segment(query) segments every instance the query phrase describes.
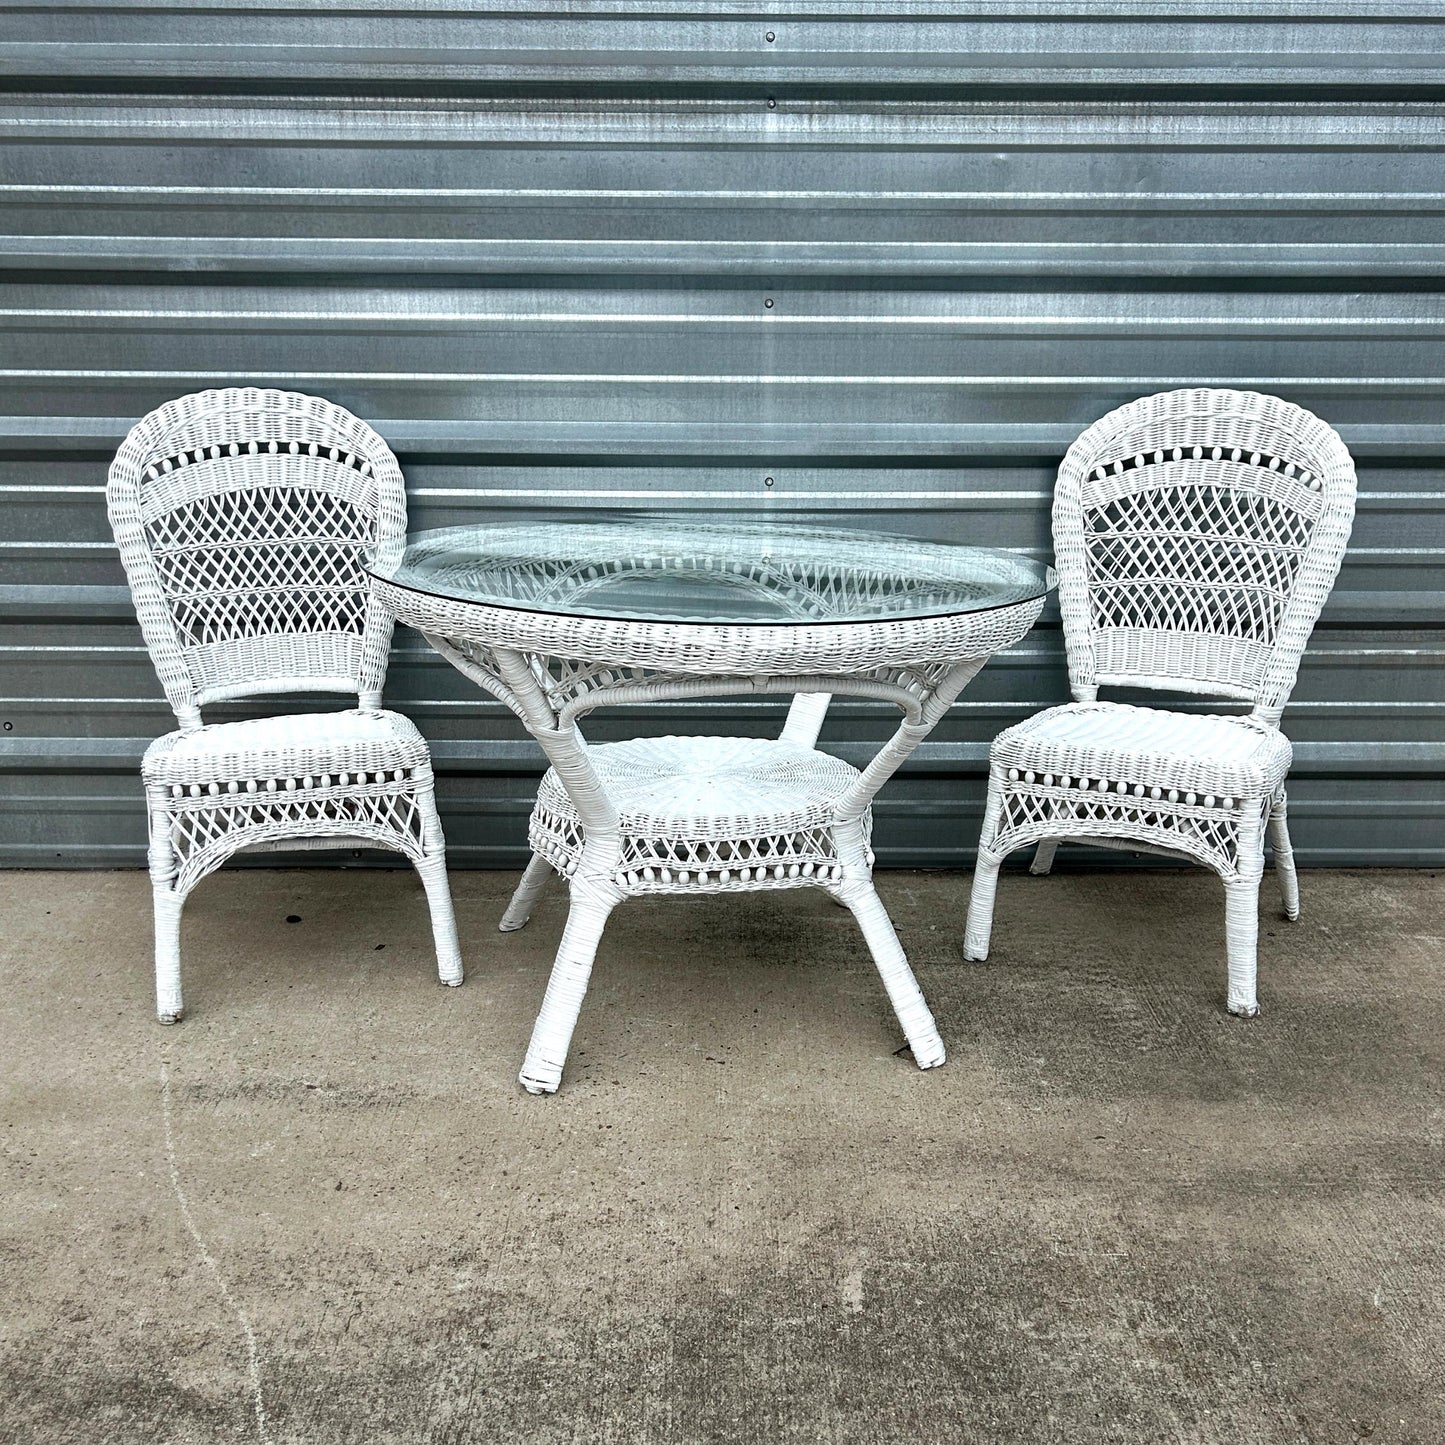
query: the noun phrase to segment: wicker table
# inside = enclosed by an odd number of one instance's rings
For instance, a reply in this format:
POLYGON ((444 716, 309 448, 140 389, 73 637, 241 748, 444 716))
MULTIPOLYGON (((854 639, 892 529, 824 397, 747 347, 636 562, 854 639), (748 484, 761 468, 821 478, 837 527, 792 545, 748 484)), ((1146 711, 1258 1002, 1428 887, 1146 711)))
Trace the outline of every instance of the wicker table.
POLYGON ((413 536, 401 564, 372 578, 381 605, 424 633, 435 650, 516 713, 553 764, 542 783, 529 830, 534 856, 501 923, 504 930, 522 927, 550 870, 568 878, 570 914, 519 1080, 533 1093, 556 1091, 605 920, 618 902, 637 895, 818 887, 830 893, 857 917, 918 1066, 927 1069, 945 1061, 944 1046, 872 882, 870 801, 994 652, 1022 637, 1037 619, 1052 578, 1045 567, 1013 554, 849 531, 764 524, 715 526, 642 515, 618 522, 555 522, 447 529, 413 536), (659 737, 589 746, 576 723, 595 708, 742 693, 793 695, 788 721, 778 739, 659 737), (903 714, 896 732, 862 771, 814 747, 832 694, 885 700, 903 714))

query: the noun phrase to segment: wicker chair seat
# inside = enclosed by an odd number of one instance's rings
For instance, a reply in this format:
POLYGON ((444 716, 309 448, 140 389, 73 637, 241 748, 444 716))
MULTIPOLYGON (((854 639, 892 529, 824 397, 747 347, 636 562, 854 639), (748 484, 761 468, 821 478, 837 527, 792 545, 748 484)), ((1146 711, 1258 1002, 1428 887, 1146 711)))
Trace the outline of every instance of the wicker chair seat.
POLYGON ((1062 705, 1045 710, 999 735, 994 744, 994 759, 1013 782, 1088 791, 1113 791, 1174 801, 1219 797, 1222 805, 1232 798, 1270 798, 1283 786, 1293 754, 1289 741, 1275 728, 1248 716, 1190 715, 1158 708, 1100 702, 1062 705))
MULTIPOLYGON (((626 892, 702 890, 796 885, 801 879, 831 880, 841 874, 833 833, 835 804, 859 777, 857 770, 829 754, 781 741, 747 738, 670 736, 596 745, 589 750, 598 777, 617 810, 623 848, 613 881, 626 892)), ((582 822, 555 768, 542 781, 531 825, 531 846, 556 869, 570 877, 580 860, 585 836, 582 822)))
POLYGON ((412 721, 392 711, 351 709, 337 712, 295 715, 208 725, 196 730, 171 732, 152 743, 145 754, 141 772, 146 782, 177 787, 256 782, 263 791, 319 786, 324 777, 342 785, 400 781, 377 775, 404 772, 428 763, 428 747, 412 721))

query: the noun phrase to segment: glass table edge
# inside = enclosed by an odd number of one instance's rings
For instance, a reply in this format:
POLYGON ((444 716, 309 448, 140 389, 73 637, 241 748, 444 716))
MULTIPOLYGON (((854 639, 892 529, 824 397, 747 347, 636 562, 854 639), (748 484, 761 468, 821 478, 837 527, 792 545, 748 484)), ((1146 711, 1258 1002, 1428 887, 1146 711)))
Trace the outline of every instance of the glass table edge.
MULTIPOLYGON (((518 614, 614 625, 659 628, 753 629, 854 628, 896 625, 966 616, 978 616, 1044 601, 1058 586, 1056 566, 1036 560, 1021 551, 970 544, 958 544, 956 551, 970 550, 1023 564, 1033 572, 1032 587, 999 601, 976 606, 937 608, 871 617, 738 619, 649 617, 635 612, 568 609, 565 605, 541 607, 424 587, 397 577, 405 562, 405 553, 424 543, 437 543, 449 535, 460 536, 484 526, 474 524, 426 529, 406 534, 404 554, 393 563, 379 568, 373 560, 364 566, 368 576, 400 591, 430 602, 518 614)), ((843 535, 868 535, 899 543, 913 542, 947 552, 953 544, 927 542, 901 534, 849 532, 838 528, 843 535)), ((607 525, 579 520, 577 525, 607 525)))

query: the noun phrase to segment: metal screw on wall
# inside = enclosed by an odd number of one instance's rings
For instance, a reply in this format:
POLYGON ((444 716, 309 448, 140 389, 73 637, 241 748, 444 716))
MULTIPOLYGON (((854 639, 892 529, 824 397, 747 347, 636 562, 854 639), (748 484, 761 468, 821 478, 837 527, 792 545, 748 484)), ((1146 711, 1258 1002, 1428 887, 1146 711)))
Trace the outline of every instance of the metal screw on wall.
POLYGON ((768 31, 765 35, 765 40, 769 43, 773 43, 776 37, 774 31, 768 31))
POLYGON ((764 305, 766 309, 772 309, 774 305, 774 300, 770 297, 764 299, 764 305))

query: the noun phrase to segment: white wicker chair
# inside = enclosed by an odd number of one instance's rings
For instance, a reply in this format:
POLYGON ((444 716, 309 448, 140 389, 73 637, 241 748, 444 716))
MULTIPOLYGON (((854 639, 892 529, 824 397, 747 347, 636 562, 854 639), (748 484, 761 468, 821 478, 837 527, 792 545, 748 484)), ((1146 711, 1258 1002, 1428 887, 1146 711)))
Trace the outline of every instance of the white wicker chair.
POLYGON ((206 391, 177 399, 148 414, 130 431, 111 466, 107 491, 110 518, 147 644, 180 728, 149 746, 142 767, 149 811, 158 1017, 172 1023, 182 1016, 178 933, 185 896, 238 849, 369 846, 401 850, 415 863, 429 898, 441 980, 456 986, 462 975, 427 745, 410 721, 380 707, 393 618, 370 597, 366 563, 399 558, 406 530, 404 482, 393 454, 373 430, 338 406, 301 394, 248 388, 206 391), (300 691, 356 692, 357 709, 202 726, 200 706, 227 698, 300 691))
POLYGON ((1306 642, 1338 571, 1353 517, 1356 474, 1341 438, 1316 416, 1274 397, 1230 390, 1192 388, 1143 398, 1105 415, 1078 438, 1061 464, 1052 510, 1060 599, 1074 702, 1048 710, 998 736, 991 751, 989 790, 965 937, 966 957, 987 958, 998 870, 1009 851, 1037 842, 1033 873, 1047 873, 1060 840, 1186 857, 1215 869, 1225 881, 1229 1011, 1247 1017, 1257 1014, 1256 971, 1259 890, 1267 830, 1290 919, 1298 917, 1298 889, 1286 823, 1285 781, 1292 750, 1277 728, 1306 642), (1252 702, 1248 716, 1203 716, 1096 701, 1100 685, 1123 685, 1252 702))

